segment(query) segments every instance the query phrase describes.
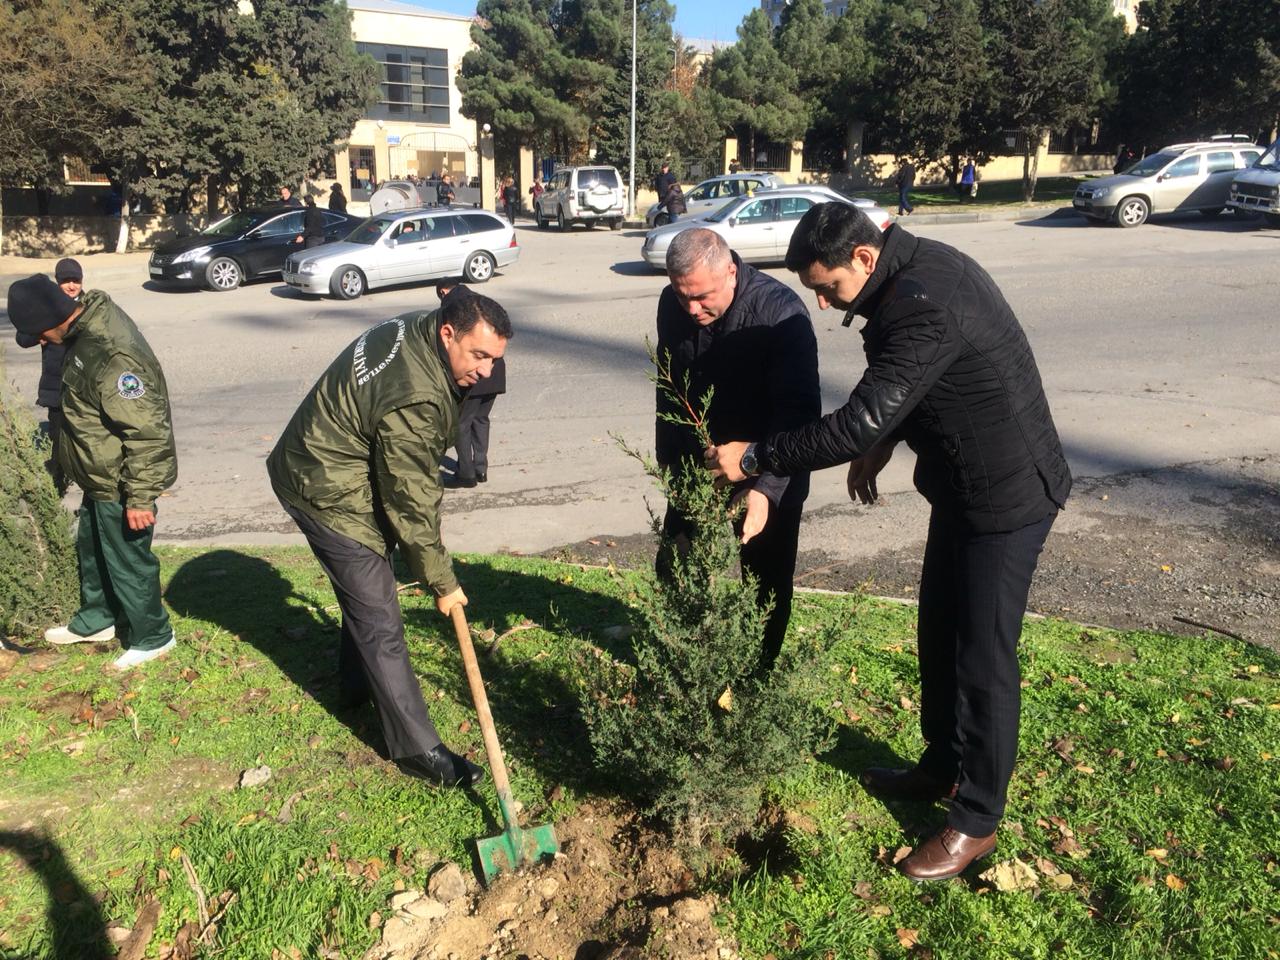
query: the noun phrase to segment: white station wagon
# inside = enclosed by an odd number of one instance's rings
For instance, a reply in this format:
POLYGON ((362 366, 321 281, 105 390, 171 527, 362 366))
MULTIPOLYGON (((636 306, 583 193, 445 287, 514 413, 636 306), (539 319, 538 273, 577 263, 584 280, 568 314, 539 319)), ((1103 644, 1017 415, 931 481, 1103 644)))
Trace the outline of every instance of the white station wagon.
POLYGON ((520 251, 512 224, 492 213, 476 209, 446 211, 432 208, 389 212, 366 219, 340 242, 294 253, 286 259, 283 274, 286 284, 309 295, 329 293, 341 299, 352 300, 371 289, 385 286, 460 277, 471 284, 487 282, 497 270, 517 261, 520 251))

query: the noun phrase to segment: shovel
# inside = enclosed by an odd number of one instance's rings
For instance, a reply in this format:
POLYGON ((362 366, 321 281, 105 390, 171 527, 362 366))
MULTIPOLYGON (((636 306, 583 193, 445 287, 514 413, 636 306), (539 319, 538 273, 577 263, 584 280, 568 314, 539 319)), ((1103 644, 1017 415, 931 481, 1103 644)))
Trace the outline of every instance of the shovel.
POLYGON ((452 607, 451 615, 482 734, 505 828, 500 835, 476 840, 478 856, 486 887, 503 871, 515 871, 521 866, 554 856, 560 849, 551 824, 520 828, 505 764, 462 604, 452 607))

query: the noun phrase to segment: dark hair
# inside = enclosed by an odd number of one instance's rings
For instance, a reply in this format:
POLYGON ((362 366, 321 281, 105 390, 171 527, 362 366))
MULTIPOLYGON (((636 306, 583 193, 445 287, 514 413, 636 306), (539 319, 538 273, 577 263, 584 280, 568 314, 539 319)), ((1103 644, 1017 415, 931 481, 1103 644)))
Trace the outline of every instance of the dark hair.
POLYGON ((449 324, 458 336, 468 333, 482 321, 487 322, 502 339, 510 339, 513 335, 513 329, 508 315, 503 307, 494 300, 460 286, 448 294, 442 302, 440 322, 449 324))
POLYGON ((817 262, 830 269, 845 265, 851 261, 853 248, 867 245, 879 251, 883 245, 883 235, 877 226, 860 210, 846 203, 832 201, 815 205, 803 215, 792 236, 785 259, 785 266, 793 272, 799 272, 817 262))
POLYGON ((304 196, 304 204, 309 207, 315 207, 315 199, 310 195, 304 196))

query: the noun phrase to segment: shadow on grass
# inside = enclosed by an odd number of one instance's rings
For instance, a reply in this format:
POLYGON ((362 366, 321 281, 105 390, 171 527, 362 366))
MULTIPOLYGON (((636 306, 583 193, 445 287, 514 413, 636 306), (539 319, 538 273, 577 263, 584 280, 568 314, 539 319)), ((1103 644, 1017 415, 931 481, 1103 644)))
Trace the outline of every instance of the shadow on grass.
POLYGON ((46 955, 54 960, 105 960, 116 955, 106 936, 106 923, 98 904, 70 866, 60 846, 45 834, 26 831, 0 831, 0 850, 12 850, 40 880, 46 889, 47 903, 47 926, 50 952, 46 955))
POLYGON ((164 597, 178 614, 215 624, 269 657, 287 677, 342 723, 357 738, 384 757, 387 753, 381 736, 373 727, 371 715, 366 710, 350 708, 343 694, 337 664, 341 622, 322 609, 308 615, 308 611, 289 604, 290 600, 303 599, 310 608, 311 601, 297 594, 289 581, 267 560, 223 548, 190 559, 172 576, 164 597))
MULTIPOLYGON (((915 759, 902 758, 882 740, 870 738, 855 726, 841 725, 837 730, 835 744, 818 758, 858 781, 860 790, 867 790, 861 784, 861 773, 869 767, 906 768, 914 765, 915 759)), ((913 840, 932 833, 941 825, 941 817, 935 813, 936 805, 928 802, 908 801, 887 801, 876 798, 876 802, 882 803, 908 839, 913 840)))

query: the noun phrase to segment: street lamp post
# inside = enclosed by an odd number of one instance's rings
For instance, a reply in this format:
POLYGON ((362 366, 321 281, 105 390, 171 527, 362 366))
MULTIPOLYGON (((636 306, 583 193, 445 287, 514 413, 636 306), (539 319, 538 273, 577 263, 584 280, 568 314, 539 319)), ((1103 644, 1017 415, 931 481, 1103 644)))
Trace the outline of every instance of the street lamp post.
POLYGON ((635 217, 635 164, 636 142, 636 94, 637 74, 636 70, 637 44, 637 9, 639 0, 633 0, 631 90, 630 143, 630 167, 628 205, 628 216, 635 217))

